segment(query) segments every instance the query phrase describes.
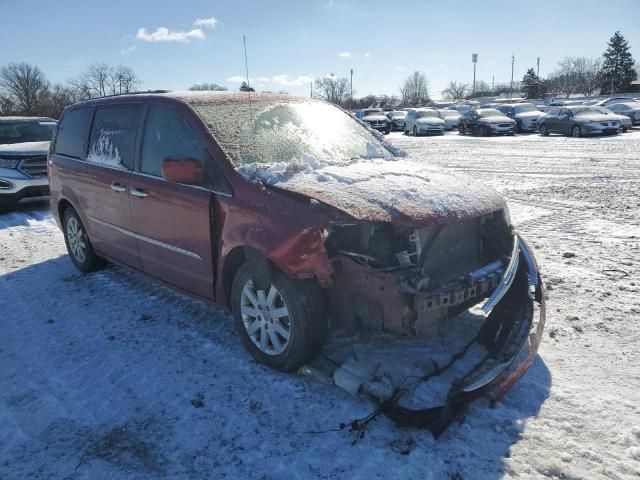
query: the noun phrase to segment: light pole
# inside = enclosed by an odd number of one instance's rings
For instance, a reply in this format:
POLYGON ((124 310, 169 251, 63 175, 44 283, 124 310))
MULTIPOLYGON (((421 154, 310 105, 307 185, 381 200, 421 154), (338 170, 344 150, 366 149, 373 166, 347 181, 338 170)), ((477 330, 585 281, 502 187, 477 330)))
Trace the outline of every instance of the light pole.
POLYGON ((540 57, 537 57, 537 69, 536 76, 539 77, 540 60, 540 57))
POLYGON ((509 95, 509 99, 513 98, 512 97, 513 89, 513 85, 514 67, 514 55, 512 55, 511 75, 511 79, 509 95))
POLYGON ((353 108, 353 73, 354 73, 353 69, 350 69, 350 108, 353 108))
POLYGON ((475 97, 476 79, 476 66, 478 58, 478 54, 473 52, 472 56, 473 70, 473 83, 472 94, 472 98, 475 97))

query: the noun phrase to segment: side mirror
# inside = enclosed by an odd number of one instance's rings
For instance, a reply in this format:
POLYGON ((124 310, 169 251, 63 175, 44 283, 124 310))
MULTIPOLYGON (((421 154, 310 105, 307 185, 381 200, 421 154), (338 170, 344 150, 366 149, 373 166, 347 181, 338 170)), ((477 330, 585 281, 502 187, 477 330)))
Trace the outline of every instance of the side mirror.
POLYGON ((167 157, 162 160, 161 170, 163 178, 172 182, 190 184, 200 184, 203 180, 203 166, 200 160, 190 157, 167 157))

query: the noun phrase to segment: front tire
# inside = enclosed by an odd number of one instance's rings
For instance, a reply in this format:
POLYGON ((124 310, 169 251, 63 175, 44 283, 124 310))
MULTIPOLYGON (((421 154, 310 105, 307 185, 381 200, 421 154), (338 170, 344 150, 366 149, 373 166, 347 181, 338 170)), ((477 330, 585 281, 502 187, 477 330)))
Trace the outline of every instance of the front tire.
POLYGON ((416 138, 418 135, 417 127, 415 125, 413 128, 413 134, 416 138))
POLYGON ((459 134, 462 135, 466 135, 466 129, 464 124, 459 124, 458 129, 459 134))
POLYGON ((576 125, 577 126, 572 127, 571 132, 571 136, 575 138, 579 138, 582 137, 582 131, 580 127, 576 125))
POLYGON ((549 132, 547 126, 543 124, 539 126, 540 134, 540 135, 545 137, 549 136, 549 132))
POLYGON ((489 129, 485 125, 481 125, 479 131, 479 135, 484 137, 489 136, 489 129))
POLYGON ((85 228, 82 223, 76 211, 72 208, 68 208, 64 211, 62 223, 65 242, 69 256, 77 269, 84 273, 92 272, 101 268, 106 264, 105 260, 100 257, 95 253, 85 228))
POLYGON ((236 329, 244 346, 257 361, 278 370, 289 371, 299 368, 313 359, 320 351, 324 345, 328 328, 325 301, 318 285, 312 280, 296 280, 290 278, 263 261, 249 261, 239 268, 234 278, 231 295, 231 301, 236 329))

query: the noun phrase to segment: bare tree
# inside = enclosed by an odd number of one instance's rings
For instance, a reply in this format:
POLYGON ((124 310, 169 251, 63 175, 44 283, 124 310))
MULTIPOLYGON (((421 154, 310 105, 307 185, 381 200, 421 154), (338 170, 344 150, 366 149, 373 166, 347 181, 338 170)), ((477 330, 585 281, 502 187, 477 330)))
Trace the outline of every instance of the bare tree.
POLYGON ((599 58, 578 57, 573 59, 574 71, 576 78, 576 85, 578 92, 583 94, 586 97, 592 96, 600 90, 601 76, 602 60, 599 58))
POLYGON ((410 76, 406 78, 403 84, 400 88, 401 95, 403 104, 414 106, 422 106, 428 99, 428 81, 425 74, 416 70, 410 76))
POLYGON ((446 98, 454 101, 461 100, 465 98, 469 90, 469 85, 465 83, 460 83, 455 81, 451 81, 448 86, 444 91, 443 89, 443 94, 446 98))
POLYGON ((52 88, 48 89, 45 95, 44 94, 39 106, 38 113, 40 115, 56 118, 60 116, 65 107, 81 100, 77 95, 77 93, 75 89, 59 84, 55 84, 52 88))
POLYGON ((559 89, 561 93, 568 97, 573 93, 578 92, 578 84, 574 59, 570 57, 566 57, 558 63, 558 67, 552 75, 557 83, 559 89))
POLYGON ((196 83, 189 88, 190 91, 227 91, 228 89, 229 88, 225 87, 219 85, 215 83, 196 83))
POLYGON ((6 105, 11 105, 12 109, 28 115, 35 114, 41 101, 43 96, 48 90, 49 84, 45 77, 44 73, 36 66, 25 63, 12 63, 0 68, 0 90, 2 90, 3 104, 3 110, 6 105))
POLYGON ((69 84, 78 92, 78 96, 82 99, 86 99, 111 95, 133 92, 141 82, 131 68, 121 65, 112 66, 105 63, 95 63, 90 65, 85 72, 75 79, 70 80, 69 84))
POLYGON ((350 88, 350 81, 345 77, 337 77, 334 75, 329 75, 315 80, 315 89, 318 93, 318 96, 329 102, 340 105, 345 104, 349 98, 350 88))

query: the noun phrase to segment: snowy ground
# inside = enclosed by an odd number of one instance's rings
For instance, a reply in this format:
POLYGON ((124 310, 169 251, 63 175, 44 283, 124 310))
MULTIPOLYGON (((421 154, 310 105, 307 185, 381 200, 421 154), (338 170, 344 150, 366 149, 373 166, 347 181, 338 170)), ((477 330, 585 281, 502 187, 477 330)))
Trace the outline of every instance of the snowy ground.
POLYGON ((529 136, 478 138, 448 134, 443 137, 415 138, 392 133, 389 140, 408 151, 412 158, 468 174, 498 189, 510 202, 513 221, 534 247, 549 289, 549 313, 541 354, 530 371, 495 408, 480 400, 436 442, 427 432, 398 428, 385 419, 378 420, 364 439, 351 447, 353 436, 344 432, 317 433, 370 413, 371 405, 336 388, 298 376, 275 373, 253 362, 239 345, 226 316, 153 283, 138 274, 114 267, 88 276, 79 275, 66 256, 62 237, 45 206, 0 215, 0 479, 266 478, 412 478, 421 479, 568 478, 639 478, 640 470, 640 130, 617 137, 588 139, 529 136))

